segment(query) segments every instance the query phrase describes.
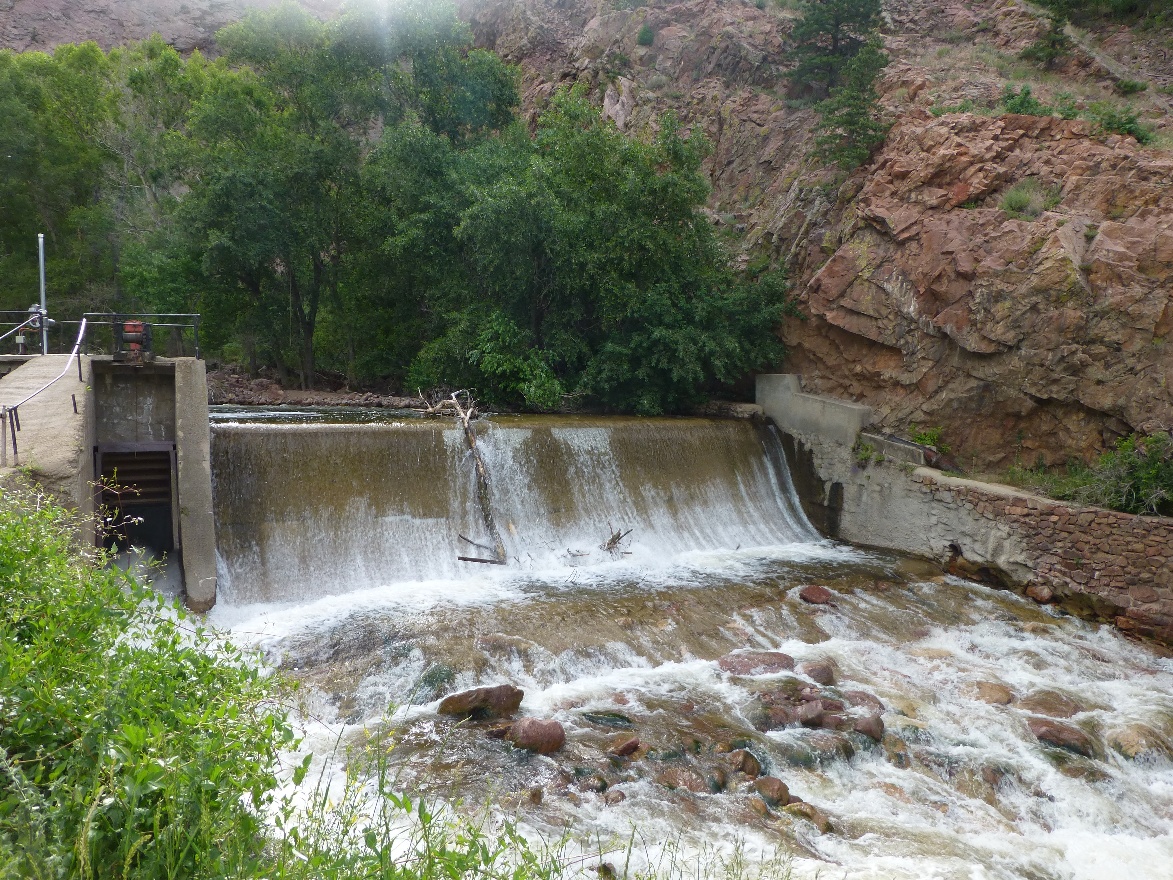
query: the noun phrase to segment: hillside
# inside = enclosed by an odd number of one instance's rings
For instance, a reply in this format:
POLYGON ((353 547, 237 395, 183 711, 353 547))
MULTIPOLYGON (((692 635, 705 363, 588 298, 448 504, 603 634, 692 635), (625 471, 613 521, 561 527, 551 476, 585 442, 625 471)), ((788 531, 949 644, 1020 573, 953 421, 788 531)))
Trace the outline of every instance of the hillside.
MULTIPOLYGON (((1049 71, 1016 57, 1048 27, 1041 11, 1014 0, 888 3, 884 43, 893 60, 881 82, 882 99, 895 124, 874 160, 845 179, 810 159, 815 111, 789 98, 784 77, 794 6, 694 0, 632 5, 580 0, 465 0, 459 8, 481 44, 523 68, 523 105, 531 115, 560 84, 587 81, 618 128, 638 135, 665 109, 707 135, 714 151, 705 165, 712 189, 708 210, 743 262, 785 261, 807 314, 783 328, 792 353, 786 369, 801 373, 808 388, 870 403, 889 430, 906 434, 912 426, 939 426, 965 466, 982 469, 1091 456, 1121 434, 1173 426, 1173 193, 1169 92, 1173 79, 1167 34, 1111 26, 1092 34, 1071 30, 1075 48, 1049 71), (1004 114, 998 103, 1006 84, 1027 85, 1047 105, 1133 107, 1156 136, 1148 147, 1082 119, 1004 114), (1041 194, 1037 208, 1011 215, 1000 207, 1007 193, 1028 181, 1041 194), (1149 87, 1125 99, 1129 79, 1149 87), (652 32, 651 45, 638 44, 644 27, 652 32)), ((217 25, 240 13, 228 3, 6 2, 0 23, 2 44, 20 50, 91 37, 106 45, 158 31, 180 48, 206 46, 217 25)), ((329 15, 337 3, 304 3, 318 15, 329 15)))

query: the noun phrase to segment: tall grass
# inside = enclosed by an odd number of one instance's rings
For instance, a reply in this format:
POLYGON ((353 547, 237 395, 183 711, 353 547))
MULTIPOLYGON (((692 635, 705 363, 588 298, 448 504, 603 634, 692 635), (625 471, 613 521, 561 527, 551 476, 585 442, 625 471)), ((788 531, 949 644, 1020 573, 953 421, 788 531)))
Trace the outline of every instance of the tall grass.
POLYGON ((296 880, 457 880, 548 880, 587 872, 630 880, 655 877, 785 878, 789 862, 774 856, 754 861, 736 847, 732 853, 658 841, 641 854, 638 831, 625 842, 571 850, 568 839, 527 838, 499 811, 438 808, 395 789, 388 734, 378 731, 349 751, 338 750, 311 776, 311 757, 283 765, 298 744, 284 706, 291 705, 292 687, 278 674, 265 674, 261 663, 140 586, 102 554, 77 542, 77 521, 37 493, 0 490, 0 880, 171 880, 277 878, 296 880))

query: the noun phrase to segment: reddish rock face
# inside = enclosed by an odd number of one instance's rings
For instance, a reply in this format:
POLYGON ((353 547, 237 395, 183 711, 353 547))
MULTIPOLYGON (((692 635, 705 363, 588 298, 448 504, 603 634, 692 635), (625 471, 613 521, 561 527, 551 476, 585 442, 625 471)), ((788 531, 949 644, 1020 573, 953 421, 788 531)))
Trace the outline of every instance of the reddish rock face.
POLYGON ((943 426, 945 439, 971 463, 1000 466, 1015 461, 1058 463, 1073 454, 1091 458, 1113 437, 1131 430, 1154 431, 1173 423, 1173 349, 1166 342, 1173 328, 1173 196, 1166 184, 1173 175, 1173 158, 1140 148, 1129 138, 1098 138, 1086 123, 1050 117, 950 115, 936 120, 912 113, 898 122, 861 184, 854 207, 824 240, 835 248, 801 294, 813 320, 791 323, 785 335, 794 352, 787 368, 803 375, 807 389, 872 404, 883 426, 901 431, 911 423, 943 426), (1011 217, 998 207, 1008 190, 1031 178, 1056 202, 1033 219, 1011 217))
POLYGON ((795 663, 793 658, 781 652, 773 652, 758 651, 733 653, 718 659, 718 665, 724 671, 736 675, 748 676, 774 673, 793 670, 795 663))
POLYGON ((485 719, 500 718, 511 714, 517 710, 524 695, 522 690, 510 685, 505 684, 496 686, 477 688, 446 697, 440 704, 438 711, 443 714, 464 718, 485 719))
POLYGON ((522 718, 513 724, 505 738, 517 748, 524 749, 541 754, 548 754, 558 751, 566 742, 564 727, 558 721, 530 718, 522 718))

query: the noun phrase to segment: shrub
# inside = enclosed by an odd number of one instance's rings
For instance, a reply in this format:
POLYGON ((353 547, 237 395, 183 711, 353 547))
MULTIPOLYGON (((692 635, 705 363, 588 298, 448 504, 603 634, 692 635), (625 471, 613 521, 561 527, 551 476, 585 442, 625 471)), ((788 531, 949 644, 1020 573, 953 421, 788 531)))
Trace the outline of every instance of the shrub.
POLYGON ((641 26, 637 36, 637 44, 641 46, 649 46, 653 45, 654 39, 654 30, 646 23, 641 26))
POLYGON ((1147 89, 1147 84, 1131 79, 1122 79, 1115 84, 1116 90, 1121 94, 1126 96, 1142 92, 1147 89))
POLYGON ((1027 178, 1006 191, 1000 203, 1000 207, 1007 215, 1019 219, 1034 219, 1045 211, 1054 208, 1060 201, 1060 196, 1057 190, 1042 185, 1037 178, 1027 178))
POLYGON ((938 426, 929 428, 920 429, 914 424, 912 427, 912 441, 921 445, 935 448, 939 452, 943 455, 950 453, 950 447, 943 442, 943 428, 938 426))
POLYGON ((1029 85, 1022 86, 1021 91, 1016 92, 1013 86, 1007 84, 1000 99, 1001 104, 1008 113, 1027 115, 1043 116, 1052 115, 1052 109, 1034 98, 1029 85))
POLYGON ((1065 32, 1066 19, 1061 16, 1051 15, 1049 29, 1043 36, 1020 53, 1020 58, 1039 65, 1047 70, 1053 66, 1055 62, 1066 56, 1070 50, 1072 42, 1065 32))
POLYGON ((1130 107, 1119 108, 1108 102, 1095 102, 1088 107, 1087 117, 1106 132, 1133 136, 1142 145, 1150 143, 1154 137, 1154 132, 1139 122, 1137 115, 1130 107))
POLYGON ((1114 450, 1104 454, 1090 470, 1088 484, 1069 491, 1069 497, 1080 502, 1102 506, 1136 514, 1173 515, 1173 440, 1169 433, 1163 432, 1148 436, 1133 434, 1118 441, 1114 450))

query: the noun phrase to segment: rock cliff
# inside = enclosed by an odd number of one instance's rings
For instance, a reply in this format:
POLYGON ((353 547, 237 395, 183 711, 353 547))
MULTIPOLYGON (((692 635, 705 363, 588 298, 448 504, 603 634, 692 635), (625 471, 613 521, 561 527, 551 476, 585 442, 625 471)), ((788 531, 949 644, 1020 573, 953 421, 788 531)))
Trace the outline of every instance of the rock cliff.
MULTIPOLYGON (((888 430, 906 434, 913 425, 940 426, 963 466, 983 469, 1091 456, 1123 433, 1173 428, 1173 154, 1157 147, 1172 140, 1168 92, 1173 70, 1159 37, 1115 28, 1096 35, 1073 32, 1076 47, 1053 71, 1040 72, 1016 58, 1047 27, 1037 10, 1015 0, 888 0, 884 43, 893 60, 881 84, 882 97, 895 125, 874 161, 845 179, 810 158, 813 110, 787 98, 785 54, 797 4, 737 0, 457 0, 480 45, 494 49, 522 68, 525 113, 532 116, 559 85, 585 81, 618 127, 637 137, 665 110, 674 110, 688 129, 704 131, 710 142, 711 218, 729 237, 741 261, 786 261, 807 315, 782 329, 793 353, 787 368, 801 373, 807 388, 870 403, 888 430), (1106 135, 1084 121, 999 114, 998 99, 1007 82, 1029 83, 1044 102, 1121 102, 1118 84, 1129 77, 1152 86, 1131 99, 1144 122, 1158 131, 1156 146, 1142 147, 1129 137, 1106 135), (1014 215, 1000 209, 1006 192, 1026 181, 1041 194, 1041 210, 1014 215)), ((182 48, 205 45, 216 25, 240 13, 238 7, 216 1, 0 0, 0 41, 18 49, 89 37, 108 44, 158 30, 182 48)), ((329 0, 304 4, 324 16, 338 6, 329 0)))

